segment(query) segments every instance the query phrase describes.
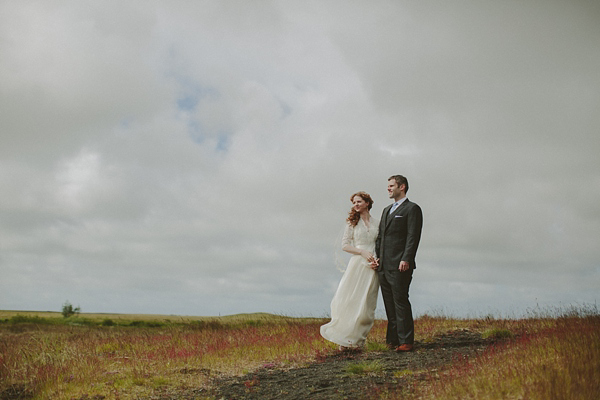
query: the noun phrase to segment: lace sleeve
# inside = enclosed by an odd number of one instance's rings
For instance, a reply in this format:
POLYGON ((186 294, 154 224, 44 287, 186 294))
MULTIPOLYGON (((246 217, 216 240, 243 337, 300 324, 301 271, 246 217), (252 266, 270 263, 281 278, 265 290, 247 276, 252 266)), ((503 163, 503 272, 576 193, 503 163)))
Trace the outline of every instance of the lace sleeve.
POLYGON ((344 233, 342 239, 341 247, 343 248, 348 245, 353 245, 354 227, 349 224, 347 224, 345 228, 344 233))
POLYGON ((348 243, 348 239, 352 243, 353 235, 351 228, 348 224, 345 224, 344 227, 340 227, 334 241, 332 242, 333 246, 334 260, 336 269, 341 272, 345 272, 348 263, 350 258, 348 253, 347 253, 342 249, 348 243))

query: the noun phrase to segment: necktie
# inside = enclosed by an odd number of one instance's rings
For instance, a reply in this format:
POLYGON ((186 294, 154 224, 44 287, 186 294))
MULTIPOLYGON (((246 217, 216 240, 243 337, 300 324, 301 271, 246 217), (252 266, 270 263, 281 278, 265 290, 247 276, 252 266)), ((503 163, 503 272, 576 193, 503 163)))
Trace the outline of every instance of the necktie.
POLYGON ((392 206, 389 213, 391 213, 389 214, 393 213, 398 206, 398 202, 395 202, 392 206))

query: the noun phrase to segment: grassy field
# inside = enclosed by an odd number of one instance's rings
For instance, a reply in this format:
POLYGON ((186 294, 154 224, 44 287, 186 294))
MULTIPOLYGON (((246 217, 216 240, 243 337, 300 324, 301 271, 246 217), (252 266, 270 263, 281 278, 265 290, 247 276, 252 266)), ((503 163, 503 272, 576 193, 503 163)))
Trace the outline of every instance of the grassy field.
MULTIPOLYGON (((237 321, 266 319, 271 320, 287 318, 285 317, 264 313, 240 314, 217 317, 185 316, 171 315, 147 314, 122 314, 100 313, 82 313, 78 315, 80 320, 90 320, 96 322, 108 319, 112 320, 121 325, 125 325, 133 321, 148 321, 160 323, 189 323, 195 321, 208 321, 231 322, 237 321)), ((17 316, 36 317, 52 320, 57 323, 61 323, 70 322, 64 320, 61 312, 45 311, 4 311, 0 310, 0 320, 10 319, 17 316)))
POLYGON ((421 391, 416 398, 450 399, 600 399, 600 316, 596 315, 577 316, 573 315, 554 318, 528 319, 513 321, 506 321, 509 328, 487 328, 483 333, 508 338, 491 347, 481 356, 473 360, 457 360, 452 367, 442 372, 440 377, 421 391))
MULTIPOLYGON (((241 375, 265 366, 284 369, 308 364, 335 352, 335 347, 320 337, 319 326, 327 320, 311 318, 291 318, 267 314, 249 314, 211 318, 146 315, 86 314, 65 318, 58 313, 0 311, 0 398, 94 398, 147 398, 166 388, 196 388, 209 385, 214 376, 241 375)), ((375 392, 378 398, 462 398, 597 399, 600 392, 600 317, 596 309, 533 316, 521 319, 497 319, 492 317, 468 319, 422 316, 415 321, 417 340, 425 344, 437 335, 457 329, 466 329, 499 339, 497 344, 475 359, 457 360, 451 367, 430 373, 409 396, 391 391, 375 392)), ((367 344, 367 351, 383 351, 386 321, 376 321, 367 344)))

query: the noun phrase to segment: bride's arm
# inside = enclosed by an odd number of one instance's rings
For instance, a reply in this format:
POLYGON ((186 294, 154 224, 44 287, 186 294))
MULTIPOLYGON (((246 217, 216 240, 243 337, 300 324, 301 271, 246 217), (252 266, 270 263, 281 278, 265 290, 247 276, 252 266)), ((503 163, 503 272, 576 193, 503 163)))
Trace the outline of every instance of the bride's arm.
POLYGON ((366 259, 369 263, 373 258, 373 254, 369 251, 357 248, 352 245, 353 243, 354 226, 347 224, 344 233, 342 241, 342 250, 351 254, 355 255, 359 255, 366 259))

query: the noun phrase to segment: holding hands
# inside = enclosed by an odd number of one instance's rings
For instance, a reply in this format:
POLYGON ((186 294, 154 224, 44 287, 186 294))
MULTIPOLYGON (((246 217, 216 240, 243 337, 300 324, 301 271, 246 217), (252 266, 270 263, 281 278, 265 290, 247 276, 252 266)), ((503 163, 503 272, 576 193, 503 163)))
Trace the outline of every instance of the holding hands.
POLYGON ((366 250, 361 250, 360 255, 368 261, 370 265, 369 266, 371 269, 376 270, 379 264, 379 259, 378 259, 370 252, 366 250))
POLYGON ((377 258, 373 258, 373 261, 370 262, 370 268, 374 270, 377 270, 379 266, 379 259, 377 258))

